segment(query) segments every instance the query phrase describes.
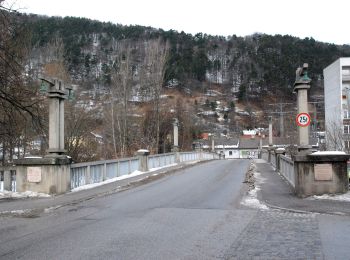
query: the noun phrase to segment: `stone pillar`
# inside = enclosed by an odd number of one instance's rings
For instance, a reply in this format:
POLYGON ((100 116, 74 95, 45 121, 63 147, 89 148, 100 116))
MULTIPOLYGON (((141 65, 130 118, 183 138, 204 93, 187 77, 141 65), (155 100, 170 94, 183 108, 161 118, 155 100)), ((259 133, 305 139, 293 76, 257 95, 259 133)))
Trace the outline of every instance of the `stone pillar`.
POLYGON ((139 168, 138 170, 142 172, 145 172, 149 170, 148 163, 148 155, 151 153, 147 150, 143 149, 137 151, 137 156, 139 159, 139 168))
POLYGON ((214 141, 214 137, 212 134, 211 139, 211 151, 214 152, 215 152, 215 145, 214 141))
POLYGON ((178 130, 179 122, 177 118, 174 118, 173 127, 173 150, 174 152, 178 152, 178 130))
POLYGON ((48 95, 49 99, 49 148, 47 151, 48 154, 43 158, 30 158, 20 159, 15 161, 17 173, 16 174, 16 186, 18 192, 32 191, 50 194, 59 194, 64 193, 70 190, 70 170, 71 158, 65 155, 64 142, 64 100, 67 99, 67 94, 62 81, 55 79, 51 81, 46 79, 40 79, 49 85, 48 95))
POLYGON ((273 133, 272 122, 272 118, 273 117, 269 116, 269 146, 272 147, 273 145, 273 133))
MULTIPOLYGON (((302 68, 298 68, 296 72, 296 80, 294 84, 294 90, 297 94, 297 106, 298 114, 303 113, 308 113, 308 100, 307 95, 310 88, 311 79, 307 76, 308 65, 309 64, 305 63, 302 68)), ((309 126, 298 126, 298 152, 304 154, 311 153, 311 147, 309 143, 309 126)))
POLYGON ((41 79, 49 84, 48 96, 50 100, 49 107, 49 146, 48 153, 47 157, 56 157, 62 155, 66 152, 64 148, 64 101, 67 97, 63 83, 63 82, 56 79, 52 81, 47 81, 49 80, 41 79))

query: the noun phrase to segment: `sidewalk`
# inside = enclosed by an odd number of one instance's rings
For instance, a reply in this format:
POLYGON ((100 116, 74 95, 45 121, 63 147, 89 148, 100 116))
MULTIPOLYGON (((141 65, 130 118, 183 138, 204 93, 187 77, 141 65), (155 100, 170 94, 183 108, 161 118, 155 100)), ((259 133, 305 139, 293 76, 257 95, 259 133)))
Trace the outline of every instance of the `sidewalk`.
POLYGON ((32 216, 34 217, 39 215, 44 212, 50 211, 52 209, 56 209, 64 206, 71 205, 97 197, 115 193, 143 184, 173 173, 181 169, 184 169, 190 167, 196 163, 202 163, 200 162, 190 162, 162 168, 158 170, 146 172, 137 176, 117 181, 93 188, 64 194, 45 198, 20 198, 22 199, 6 198, 0 199, 0 216, 32 216))
POLYGON ((260 179, 260 190, 258 193, 258 199, 269 207, 276 208, 281 208, 294 211, 301 211, 332 214, 341 215, 350 215, 350 201, 343 201, 327 199, 319 199, 312 197, 302 199, 295 196, 293 192, 292 188, 282 176, 271 167, 273 166, 262 160, 255 160, 254 162, 257 168, 256 171, 260 173, 259 177, 260 179))

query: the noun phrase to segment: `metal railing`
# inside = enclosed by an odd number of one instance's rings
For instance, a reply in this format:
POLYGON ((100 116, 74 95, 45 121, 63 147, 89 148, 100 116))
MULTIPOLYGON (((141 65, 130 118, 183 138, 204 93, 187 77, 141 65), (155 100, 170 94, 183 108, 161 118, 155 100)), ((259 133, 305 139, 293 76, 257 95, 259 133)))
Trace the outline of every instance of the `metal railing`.
POLYGON ((150 169, 155 168, 162 167, 176 163, 176 157, 175 153, 168 153, 164 154, 152 155, 148 156, 148 165, 150 169))
MULTIPOLYGON (((186 152, 182 152, 184 153, 180 153, 180 162, 194 161, 199 160, 200 160, 200 153, 186 152)), ((204 153, 201 154, 204 155, 204 153)))
POLYGON ((96 183, 104 181, 108 179, 130 174, 138 169, 139 162, 139 158, 135 157, 120 159, 114 160, 98 161, 83 163, 71 164, 71 188, 73 189, 84 185, 96 183))
MULTIPOLYGON (((139 170, 139 157, 130 157, 132 158, 127 158, 112 160, 98 161, 72 164, 70 168, 71 185, 71 189, 73 189, 84 185, 102 182, 106 180, 125 175, 128 175, 135 171, 139 170)), ((172 164, 200 160, 205 160, 218 159, 219 155, 218 154, 203 152, 182 152, 177 155, 174 153, 161 154, 148 156, 148 165, 149 169, 157 168, 172 165, 172 164)), ((11 191, 16 191, 16 167, 10 167, 0 166, 0 191, 11 188, 11 191), (5 181, 10 183, 5 183, 5 181)))
MULTIPOLYGON (((139 157, 132 157, 130 158, 104 161, 100 161, 72 164, 71 167, 71 190, 80 186, 101 182, 105 180, 130 174, 139 169, 139 157)), ((176 163, 176 153, 167 153, 148 156, 148 165, 149 169, 162 167, 171 165, 176 163)), ((181 152, 179 155, 179 163, 184 162, 200 160, 204 160, 219 159, 217 154, 202 152, 181 152)))
POLYGON ((295 189, 295 179, 294 164, 291 158, 288 157, 283 155, 281 155, 279 156, 280 160, 279 159, 280 167, 280 172, 295 189))

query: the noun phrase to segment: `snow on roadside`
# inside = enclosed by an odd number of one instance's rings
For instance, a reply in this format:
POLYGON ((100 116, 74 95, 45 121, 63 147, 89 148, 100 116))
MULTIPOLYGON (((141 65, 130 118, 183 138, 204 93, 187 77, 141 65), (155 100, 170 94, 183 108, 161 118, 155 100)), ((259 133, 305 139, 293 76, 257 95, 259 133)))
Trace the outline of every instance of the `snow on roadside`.
POLYGON ((1 191, 0 194, 0 199, 13 198, 19 199, 20 198, 45 198, 52 197, 49 195, 44 193, 40 193, 31 191, 21 192, 1 191))
POLYGON ((162 169, 168 167, 178 165, 176 164, 173 164, 162 167, 152 168, 147 172, 142 172, 137 170, 129 174, 124 175, 106 180, 102 182, 84 185, 73 189, 72 188, 71 192, 75 192, 85 190, 90 189, 107 184, 126 179, 134 177, 147 173, 162 169))
POLYGON ((247 206, 248 207, 260 209, 265 210, 269 209, 268 208, 267 206, 259 201, 257 197, 257 192, 261 189, 257 187, 256 186, 253 190, 249 191, 247 195, 245 196, 241 202, 241 205, 247 206))
POLYGON ((317 196, 317 195, 312 196, 306 199, 313 200, 329 200, 342 201, 346 201, 350 202, 350 191, 344 194, 334 195, 330 195, 326 194, 317 196))
MULTIPOLYGON (((147 172, 135 171, 130 174, 124 175, 118 177, 112 178, 102 182, 84 185, 71 190, 71 192, 76 192, 84 190, 90 189, 110 183, 129 178, 135 177, 143 174, 148 173, 159 170, 169 167, 178 165, 175 163, 173 164, 172 164, 161 167, 152 168, 148 171, 147 172)), ((20 192, 0 191, 0 199, 11 198, 43 198, 52 197, 48 194, 29 191, 23 192, 20 192)), ((186 164, 194 164, 200 162, 198 161, 193 161, 189 162, 186 162, 186 164)), ((151 176, 155 176, 159 174, 158 173, 156 173, 151 176)))
POLYGON ((247 206, 247 207, 259 209, 263 210, 267 210, 268 208, 266 205, 260 202, 257 196, 258 191, 260 191, 260 187, 261 183, 264 183, 265 179, 266 178, 263 178, 259 172, 256 172, 256 166, 252 163, 247 173, 245 183, 248 183, 251 188, 248 192, 243 198, 241 202, 241 205, 247 206))

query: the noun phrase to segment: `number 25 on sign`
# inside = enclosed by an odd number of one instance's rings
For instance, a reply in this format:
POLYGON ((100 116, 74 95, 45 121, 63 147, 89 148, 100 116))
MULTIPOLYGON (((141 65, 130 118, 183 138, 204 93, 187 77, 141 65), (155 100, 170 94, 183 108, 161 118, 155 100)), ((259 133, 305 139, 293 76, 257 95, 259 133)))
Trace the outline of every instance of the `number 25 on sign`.
POLYGON ((309 125, 311 120, 310 115, 307 113, 299 113, 296 118, 296 122, 298 126, 305 127, 309 125))

